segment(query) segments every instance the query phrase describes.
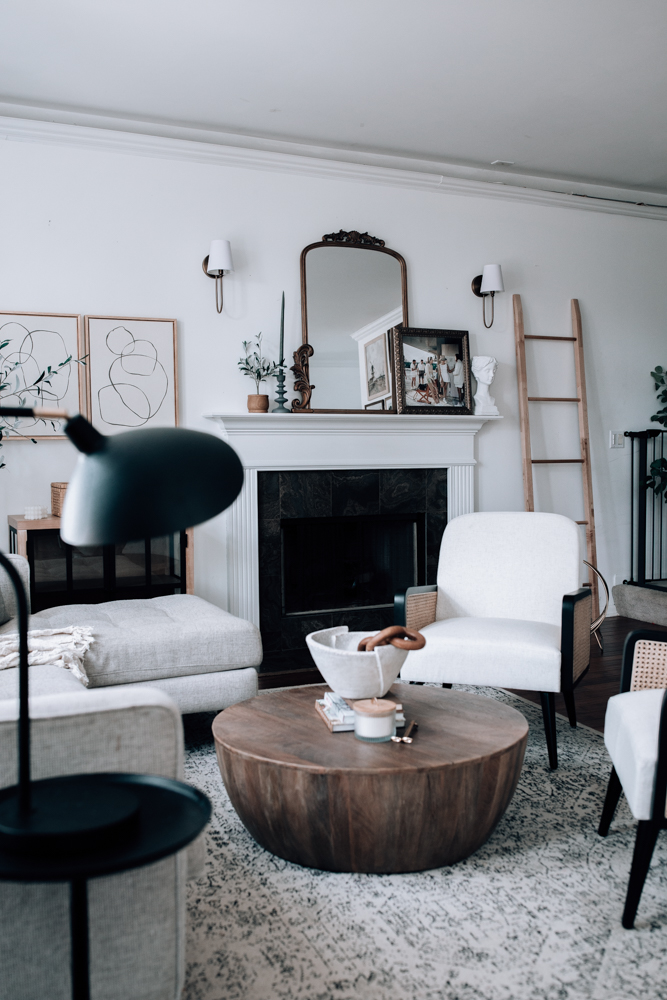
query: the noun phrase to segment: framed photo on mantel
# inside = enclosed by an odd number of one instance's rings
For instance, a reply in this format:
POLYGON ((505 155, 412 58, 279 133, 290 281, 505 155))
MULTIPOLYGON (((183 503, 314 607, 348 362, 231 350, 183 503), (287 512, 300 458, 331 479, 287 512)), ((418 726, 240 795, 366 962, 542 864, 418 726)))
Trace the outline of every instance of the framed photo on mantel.
POLYGON ((398 413, 415 414, 473 414, 472 402, 468 332, 448 330, 399 327, 391 329, 394 376, 394 408, 398 413))

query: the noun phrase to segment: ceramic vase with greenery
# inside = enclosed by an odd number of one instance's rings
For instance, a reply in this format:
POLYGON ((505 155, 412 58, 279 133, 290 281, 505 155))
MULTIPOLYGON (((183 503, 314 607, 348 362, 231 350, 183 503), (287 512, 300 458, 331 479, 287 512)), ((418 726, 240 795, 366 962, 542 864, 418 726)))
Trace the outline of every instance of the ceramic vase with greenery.
POLYGON ((260 394, 260 384, 269 377, 276 376, 280 370, 280 365, 262 356, 262 335, 260 331, 255 341, 254 350, 252 342, 242 341, 246 356, 238 360, 238 365, 242 373, 252 378, 256 386, 256 394, 248 394, 248 412, 268 412, 269 404, 269 394, 260 394))

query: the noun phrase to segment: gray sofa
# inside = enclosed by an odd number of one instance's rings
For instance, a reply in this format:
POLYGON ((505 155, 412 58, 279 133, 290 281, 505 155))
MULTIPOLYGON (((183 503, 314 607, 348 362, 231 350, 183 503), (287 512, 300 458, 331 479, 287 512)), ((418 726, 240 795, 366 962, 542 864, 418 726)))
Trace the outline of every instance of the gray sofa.
MULTIPOLYGON (((259 630, 251 623, 238 618, 193 595, 174 595, 145 600, 120 601, 94 605, 67 605, 44 610, 31 616, 30 628, 56 628, 68 625, 91 626, 95 640, 85 656, 85 668, 90 680, 89 690, 120 685, 138 685, 158 688, 170 696, 183 713, 217 711, 257 694, 257 667, 263 658, 259 630)), ((14 594, 6 574, 0 568, 0 634, 16 630, 14 594)), ((17 690, 17 672, 16 668, 0 671, 0 698, 17 690)), ((23 556, 11 555, 10 559, 21 574, 28 592, 29 566, 23 556)), ((80 691, 82 685, 71 676, 67 678, 50 678, 60 691, 73 680, 80 691)))
MULTIPOLYGON (((87 691, 68 671, 54 666, 35 666, 31 668, 31 732, 32 772, 35 779, 67 774, 117 771, 147 773, 179 779, 183 777, 183 739, 180 712, 173 701, 157 689, 128 684, 87 691), (62 693, 38 694, 46 689, 57 689, 62 693)), ((179 1000, 184 977, 185 915, 185 879, 196 873, 204 850, 201 836, 189 849, 150 866, 118 875, 89 881, 89 909, 91 996, 98 1000, 179 1000)), ((71 1000, 68 884, 17 884, 0 882, 0 997, 15 1000, 71 1000)), ((0 698, 0 788, 17 783, 16 730, 17 698, 0 698)))
MULTIPOLYGON (((30 695, 32 772, 35 779, 66 774, 123 771, 183 778, 183 739, 180 712, 218 710, 257 693, 257 666, 262 658, 258 629, 193 596, 176 596, 156 599, 54 608, 31 616, 31 629, 90 624, 96 639, 83 661, 91 683, 87 689, 68 670, 52 665, 30 666, 30 695)), ((185 915, 185 881, 197 872, 203 852, 203 835, 185 851, 148 867, 89 882, 89 905, 91 994, 97 1000, 179 1000, 184 978, 185 915)), ((69 886, 0 883, 0 997, 15 1000, 70 1000, 69 886)), ((0 669, 0 788, 17 783, 16 737, 18 668, 0 669)), ((14 593, 5 573, 0 571, 0 634, 16 630, 14 593)), ((28 564, 21 556, 10 556, 27 584, 28 564)))

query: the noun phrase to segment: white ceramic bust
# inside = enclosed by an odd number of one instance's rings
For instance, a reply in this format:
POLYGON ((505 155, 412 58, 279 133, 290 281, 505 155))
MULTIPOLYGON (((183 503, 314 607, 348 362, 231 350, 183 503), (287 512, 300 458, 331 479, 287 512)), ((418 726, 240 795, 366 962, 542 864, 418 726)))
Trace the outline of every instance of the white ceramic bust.
POLYGON ((498 365, 496 358, 486 356, 474 356, 471 364, 472 372, 477 382, 477 391, 474 397, 475 407, 475 415, 494 416, 500 415, 494 399, 490 394, 489 387, 493 381, 498 365))

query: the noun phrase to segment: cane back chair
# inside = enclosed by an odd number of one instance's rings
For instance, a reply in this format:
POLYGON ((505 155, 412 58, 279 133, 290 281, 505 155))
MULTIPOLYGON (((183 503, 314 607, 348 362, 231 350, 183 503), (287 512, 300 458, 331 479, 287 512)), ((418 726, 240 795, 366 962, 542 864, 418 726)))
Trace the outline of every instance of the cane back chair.
POLYGON ((622 790, 638 826, 622 922, 623 928, 632 929, 659 831, 666 827, 667 777, 667 639, 667 633, 641 629, 628 634, 624 645, 620 693, 609 699, 605 720, 604 739, 613 764, 598 832, 602 837, 607 836, 622 790))

